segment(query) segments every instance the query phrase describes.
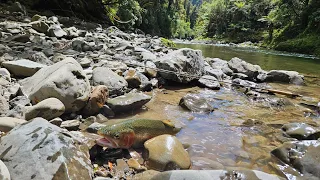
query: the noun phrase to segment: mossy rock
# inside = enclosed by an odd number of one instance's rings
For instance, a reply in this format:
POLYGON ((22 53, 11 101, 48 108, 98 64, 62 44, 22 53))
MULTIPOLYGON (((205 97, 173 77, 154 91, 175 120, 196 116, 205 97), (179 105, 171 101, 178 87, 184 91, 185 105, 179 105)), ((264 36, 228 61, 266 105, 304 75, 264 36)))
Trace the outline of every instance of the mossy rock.
POLYGON ((176 44, 172 41, 165 38, 161 38, 161 42, 164 46, 171 47, 176 47, 176 44))

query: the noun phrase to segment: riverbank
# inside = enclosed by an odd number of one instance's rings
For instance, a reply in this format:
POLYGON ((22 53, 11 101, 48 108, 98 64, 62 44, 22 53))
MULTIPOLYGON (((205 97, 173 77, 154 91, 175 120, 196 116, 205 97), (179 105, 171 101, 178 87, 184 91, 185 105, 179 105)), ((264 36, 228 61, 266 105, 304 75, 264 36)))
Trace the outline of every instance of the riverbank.
POLYGON ((319 134, 319 104, 318 87, 306 85, 305 77, 296 71, 274 70, 265 70, 258 65, 249 63, 239 58, 234 57, 229 61, 217 58, 204 58, 202 51, 185 48, 180 49, 167 47, 162 38, 147 35, 123 32, 116 27, 103 28, 99 24, 83 22, 76 19, 65 17, 35 15, 31 17, 12 11, 1 11, 0 36, 1 83, 0 142, 0 160, 1 175, 9 179, 118 179, 207 179, 249 177, 249 179, 281 179, 292 176, 301 177, 319 178, 317 162, 318 150, 317 141, 319 134), (279 161, 288 158, 301 162, 299 167, 286 161, 285 171, 279 161), (306 155, 297 157, 287 153, 276 153, 286 151, 289 143, 291 150, 306 155), (306 148, 295 149, 297 143, 303 144, 306 148))

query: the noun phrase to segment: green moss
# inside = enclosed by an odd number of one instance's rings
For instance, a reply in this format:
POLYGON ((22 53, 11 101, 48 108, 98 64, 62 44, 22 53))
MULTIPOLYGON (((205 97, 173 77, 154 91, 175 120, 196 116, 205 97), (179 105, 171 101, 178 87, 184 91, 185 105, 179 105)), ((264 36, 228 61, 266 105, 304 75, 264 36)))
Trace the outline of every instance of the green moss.
POLYGON ((320 36, 316 34, 304 34, 306 35, 301 35, 296 38, 287 40, 279 43, 276 46, 275 44, 275 49, 278 50, 284 51, 301 53, 306 54, 320 55, 320 36))
POLYGON ((161 39, 161 43, 165 46, 170 47, 176 47, 176 44, 172 41, 165 38, 159 38, 161 39))

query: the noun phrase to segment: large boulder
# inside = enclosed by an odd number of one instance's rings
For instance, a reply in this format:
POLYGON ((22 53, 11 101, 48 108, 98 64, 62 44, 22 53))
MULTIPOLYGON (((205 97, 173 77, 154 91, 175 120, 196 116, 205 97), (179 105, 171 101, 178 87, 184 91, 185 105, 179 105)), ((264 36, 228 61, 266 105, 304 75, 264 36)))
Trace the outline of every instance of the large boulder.
POLYGON ((199 82, 201 86, 209 88, 215 90, 219 90, 220 88, 220 84, 218 80, 213 76, 207 75, 203 76, 197 81, 199 82))
POLYGON ((20 59, 22 60, 2 62, 4 63, 1 64, 6 68, 13 74, 16 76, 24 77, 28 77, 33 75, 39 70, 44 67, 46 67, 46 65, 42 65, 42 64, 25 59, 20 59))
POLYGON ((155 61, 156 67, 162 69, 171 71, 176 72, 176 73, 166 72, 159 72, 159 73, 163 78, 174 81, 183 83, 187 83, 193 80, 198 79, 199 79, 199 77, 203 75, 204 71, 205 64, 202 55, 201 51, 189 49, 190 48, 184 48, 171 52, 155 61), (179 75, 178 73, 182 73, 185 75, 179 75))
POLYGON ((81 66, 77 61, 72 58, 66 58, 66 59, 55 64, 51 66, 44 68, 40 70, 35 74, 31 77, 21 81, 22 87, 22 92, 30 99, 33 104, 35 104, 47 98, 54 97, 60 100, 65 106, 65 112, 75 112, 79 110, 84 107, 89 97, 90 91, 90 85, 88 80, 81 66))
POLYGON ((65 112, 65 107, 64 105, 59 99, 55 98, 49 98, 40 102, 34 106, 28 107, 26 108, 25 117, 26 120, 30 120, 37 117, 41 117, 45 119, 50 120, 60 116, 61 115, 65 112))
POLYGON ((272 151, 271 154, 287 165, 291 166, 292 170, 286 170, 291 167, 288 167, 281 169, 289 177, 293 177, 286 172, 294 172, 298 171, 300 173, 296 173, 293 175, 298 176, 303 175, 303 179, 320 179, 320 140, 304 140, 302 141, 296 141, 286 142, 280 147, 272 151))
POLYGON ((36 119, 17 127, 12 130, 5 136, 1 138, 0 147, 1 160, 3 161, 8 168, 12 179, 48 180, 55 179, 76 179, 83 180, 92 179, 93 173, 87 145, 82 143, 73 137, 69 132, 49 123, 47 120, 40 118, 36 118, 36 119))
POLYGON ((303 85, 304 83, 304 76, 299 74, 298 72, 294 71, 275 70, 274 70, 271 71, 267 73, 266 81, 269 82, 276 82, 289 83, 299 85, 303 85))
POLYGON ((257 76, 261 73, 263 73, 263 71, 260 66, 251 64, 244 61, 236 57, 234 58, 232 58, 228 63, 229 68, 235 73, 241 73, 247 75, 249 80, 256 80, 257 76))
POLYGON ((144 143, 144 146, 148 151, 147 163, 146 163, 149 168, 162 171, 165 170, 170 170, 178 168, 181 169, 189 169, 191 165, 191 161, 188 153, 184 148, 180 141, 174 136, 165 134, 167 135, 163 135, 155 137, 151 139, 150 139, 144 143))
POLYGON ((109 95, 119 95, 123 94, 128 85, 127 81, 122 77, 117 74, 111 70, 107 68, 103 67, 98 67, 93 70, 93 77, 92 75, 93 84, 94 86, 101 85, 106 85, 109 90, 109 95))
POLYGON ((283 130, 285 134, 293 138, 295 138, 299 140, 318 140, 316 139, 320 138, 320 129, 316 127, 311 126, 305 123, 287 123, 289 124, 284 124, 281 129, 283 130))
POLYGON ((115 112, 124 112, 135 109, 139 109, 140 108, 151 100, 151 97, 142 93, 129 93, 124 95, 116 97, 117 98, 110 99, 107 101, 107 105, 115 112))

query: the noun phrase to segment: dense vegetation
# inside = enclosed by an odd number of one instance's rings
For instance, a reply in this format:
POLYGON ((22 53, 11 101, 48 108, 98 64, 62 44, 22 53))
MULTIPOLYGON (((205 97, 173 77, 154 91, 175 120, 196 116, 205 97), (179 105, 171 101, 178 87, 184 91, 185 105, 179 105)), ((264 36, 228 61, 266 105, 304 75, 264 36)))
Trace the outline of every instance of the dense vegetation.
POLYGON ((135 31, 139 29, 148 34, 162 36, 168 38, 173 38, 219 39, 228 42, 233 42, 238 43, 247 41, 256 42, 263 42, 262 45, 274 48, 280 50, 320 55, 320 0, 69 0, 63 1, 53 0, 48 2, 47 0, 21 0, 22 3, 30 2, 35 7, 42 5, 44 9, 53 11, 55 13, 66 13, 71 12, 78 17, 104 19, 108 24, 112 24, 117 26, 124 30, 135 31), (101 9, 104 9, 102 16, 101 9))

